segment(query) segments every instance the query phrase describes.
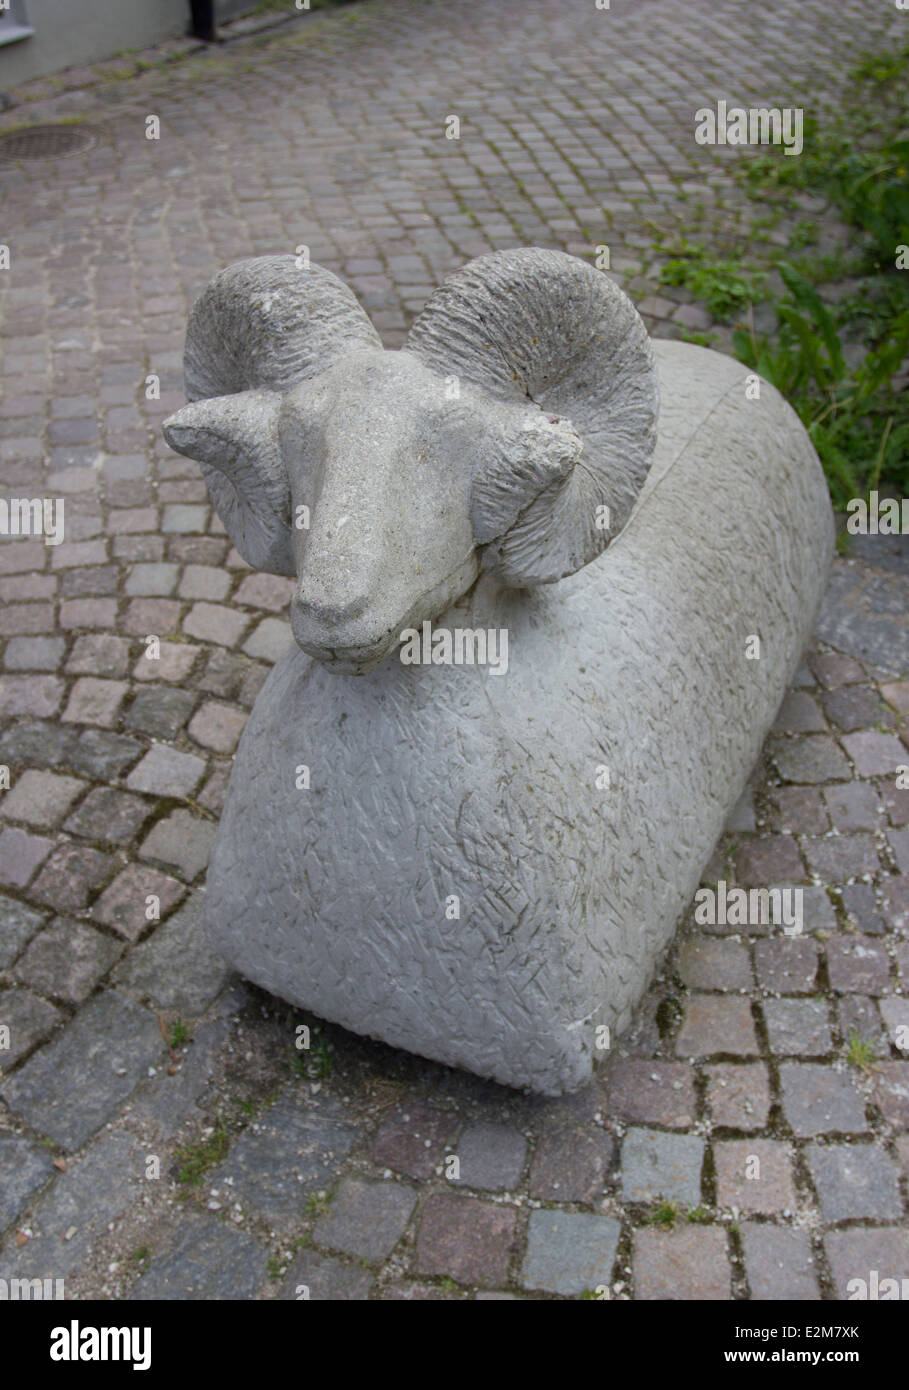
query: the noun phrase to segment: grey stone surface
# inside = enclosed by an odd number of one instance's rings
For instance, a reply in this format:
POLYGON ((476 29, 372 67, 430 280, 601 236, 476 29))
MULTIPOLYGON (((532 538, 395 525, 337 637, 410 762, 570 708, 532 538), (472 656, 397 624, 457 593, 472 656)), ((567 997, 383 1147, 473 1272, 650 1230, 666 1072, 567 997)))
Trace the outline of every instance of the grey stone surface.
POLYGON ((216 1057, 230 1033, 231 1023, 227 1017, 221 1016, 209 1020, 194 1029, 190 1046, 181 1053, 180 1065, 171 1076, 169 1068, 160 1068, 135 1094, 132 1104, 133 1113, 146 1124, 151 1124, 156 1132, 166 1137, 172 1136, 192 1111, 209 1083, 216 1057))
POLYGON ((215 825, 210 821, 182 810, 178 810, 164 820, 158 821, 144 841, 141 850, 143 858, 159 860, 168 865, 176 866, 187 880, 192 881, 206 867, 215 833, 215 825))
POLYGON ((205 763, 195 755, 183 753, 164 744, 154 745, 127 778, 127 786, 133 790, 165 796, 181 797, 190 795, 196 788, 205 770, 205 763))
POLYGON ((879 1299, 881 1295, 880 1282, 885 1279, 909 1280, 909 1232, 891 1226, 833 1231, 826 1236, 824 1244, 832 1270, 836 1296, 840 1299, 852 1298, 864 1301, 874 1297, 872 1290, 876 1287, 879 1299), (864 1281, 864 1288, 856 1281, 864 1281))
POLYGON ((303 1250, 297 1258, 282 1287, 281 1299, 298 1301, 362 1301, 367 1299, 374 1277, 373 1273, 356 1265, 345 1264, 336 1258, 320 1254, 313 1250, 303 1250))
POLYGON ((153 1259, 147 1270, 134 1285, 130 1295, 132 1299, 167 1300, 251 1299, 257 1295, 264 1278, 267 1260, 267 1248, 246 1232, 231 1228, 213 1218, 194 1217, 186 1220, 171 1251, 153 1259))
POLYGON ((898 1220, 903 1215, 899 1184, 899 1171, 893 1160, 878 1147, 866 1145, 825 1145, 811 1144, 806 1150, 806 1158, 818 1195, 822 1215, 826 1221, 834 1222, 847 1219, 898 1220))
POLYGON ((889 1056, 890 1042, 886 1034, 876 1000, 861 995, 854 994, 844 996, 837 1001, 837 1015, 841 1034, 846 1045, 856 1038, 869 1044, 873 1049, 876 1056, 889 1056))
POLYGON ((39 1043, 44 1040, 64 1017, 59 1010, 47 1001, 25 988, 12 988, 0 992, 0 1023, 9 1033, 3 1037, 0 1049, 0 1066, 7 1072, 39 1043))
POLYGON ((34 1194, 55 1175, 50 1153, 29 1139, 14 1136, 0 1135, 0 1236, 4 1232, 34 1194))
POLYGON ((850 778, 850 767, 844 755, 832 737, 819 735, 773 740, 771 751, 771 756, 782 780, 788 782, 813 784, 850 778))
MULTIPOLYGON (((263 687, 241 742, 208 876, 207 920, 214 944, 246 978, 328 1019, 428 1057, 553 1095, 578 1088, 592 1073, 599 1023, 621 1032, 743 786, 797 664, 818 605, 833 546, 827 488, 807 436, 772 388, 746 403, 739 364, 685 344, 650 344, 636 312, 607 276, 564 254, 527 248, 478 259, 448 278, 417 319, 401 352, 386 352, 348 289, 318 266, 301 273, 290 256, 239 262, 212 280, 191 314, 184 363, 189 404, 163 426, 170 446, 197 460, 234 545, 252 566, 297 577, 290 615, 297 643, 263 687), (496 674, 460 664, 410 666, 391 654, 404 632, 436 619, 441 628, 508 631, 509 657, 496 674), (699 539, 713 514, 725 546, 708 566, 699 539), (454 376, 460 408, 444 427, 434 412, 454 376), (690 668, 689 652, 699 651, 698 673, 678 686, 652 673, 690 668), (300 505, 313 508, 303 544, 289 523, 300 505), (672 708, 677 745, 651 738, 672 708), (428 776, 410 750, 430 745, 437 750, 428 776), (587 348, 565 354, 564 318, 587 348), (784 496, 785 532, 755 522, 779 510, 784 496), (762 659, 747 660, 747 638, 761 629, 762 659), (596 787, 604 763, 619 792, 596 787), (611 524, 598 529, 596 507, 606 505, 611 524), (310 768, 310 786, 297 786, 297 766, 310 768)), ((146 758, 127 783, 142 790, 146 758)))
POLYGON ((627 1131, 622 1148, 622 1195, 625 1202, 649 1202, 659 1197, 693 1207, 699 1205, 701 1198, 701 1171, 704 1153, 704 1141, 696 1135, 665 1134, 659 1131, 634 1128, 627 1131))
POLYGON ((769 999, 764 1002, 763 1008, 771 1049, 777 1055, 823 1055, 830 1051, 833 1045, 826 1000, 780 999, 769 999))
POLYGON ((487 1190, 503 1190, 516 1187, 520 1180, 527 1147, 525 1138, 510 1126, 485 1123, 464 1128, 454 1152, 459 1159, 460 1175, 452 1184, 487 1190))
POLYGON ((531 1211, 528 1225, 527 1252, 521 1271, 521 1283, 526 1288, 568 1295, 576 1295, 603 1285, 610 1285, 621 1225, 613 1218, 594 1214, 547 1210, 531 1211))
POLYGON ((728 1255, 728 1238, 722 1227, 682 1223, 670 1231, 651 1226, 635 1231, 633 1263, 636 1300, 725 1300, 731 1297, 731 1273, 728 1255))
POLYGON ((791 1300, 815 1301, 820 1298, 816 1265, 808 1231, 764 1224, 745 1223, 742 1228, 746 1272, 751 1298, 758 1301, 791 1300))
POLYGON ((46 919, 46 914, 39 911, 5 895, 0 895, 0 969, 8 969, 46 919))
POLYGON ((21 1247, 8 1238, 0 1259, 0 1277, 45 1277, 49 1275, 69 1275, 82 1265, 110 1222, 116 1220, 141 1193, 148 1180, 145 1176, 145 1151, 133 1134, 116 1130, 101 1135, 87 1149, 82 1157, 70 1165, 34 1203, 29 1224, 32 1237, 21 1247))
POLYGON ((29 944, 15 968, 15 977, 30 987, 73 1003, 83 1002, 121 954, 123 946, 85 923, 58 917, 29 944))
POLYGON ((81 1012, 48 1047, 31 1058, 0 1090, 11 1110, 70 1150, 76 1150, 92 1135, 132 1090, 138 1080, 157 1059, 164 1045, 158 1025, 151 1013, 110 990, 89 1001, 81 1012))
POLYGON ((609 1173, 615 1163, 617 1155, 616 1141, 612 1135, 601 1131, 589 1133, 581 1129, 561 1127, 556 1131, 543 1136, 538 1143, 530 1175, 530 1192, 533 1197, 549 1202, 593 1202, 603 1193, 609 1173))
MULTIPOLYGON (((847 563, 837 563, 818 621, 818 635, 842 651, 872 662, 884 670, 897 674, 906 669, 905 641, 900 621, 909 604, 909 578, 904 574, 888 572, 884 566, 861 569, 847 563)), ((879 544, 870 552, 875 555, 887 537, 869 537, 853 538, 879 544)))
POLYGON ((173 1009, 190 1016, 201 1013, 223 988, 229 977, 229 971, 222 958, 211 951, 202 926, 201 894, 195 894, 148 938, 129 954, 115 972, 115 980, 127 989, 147 997, 158 1007, 173 1009))
POLYGON ((232 1200, 270 1219, 302 1215, 308 1195, 328 1188, 357 1137, 357 1127, 344 1107, 330 1100, 308 1104, 298 1089, 286 1089, 260 1118, 256 1119, 233 1146, 227 1159, 210 1175, 209 1184, 215 1190, 223 1183, 232 1200))
POLYGON ((361 1181, 352 1177, 342 1185, 334 1197, 328 1212, 317 1221, 313 1233, 314 1244, 374 1262, 382 1260, 389 1254, 404 1232, 416 1202, 416 1192, 402 1184, 390 1181, 379 1183, 361 1181))
POLYGON ((784 1113, 794 1132, 801 1137, 824 1133, 857 1133, 866 1130, 865 1103, 852 1074, 844 1071, 835 1071, 820 1064, 806 1063, 784 1063, 780 1068, 784 1113))

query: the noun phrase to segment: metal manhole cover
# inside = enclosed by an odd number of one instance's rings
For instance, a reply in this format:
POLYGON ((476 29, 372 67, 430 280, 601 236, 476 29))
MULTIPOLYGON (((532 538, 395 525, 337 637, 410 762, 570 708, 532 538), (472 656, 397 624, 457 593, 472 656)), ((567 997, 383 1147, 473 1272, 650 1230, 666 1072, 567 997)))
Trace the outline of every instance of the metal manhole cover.
POLYGON ((57 158, 85 150, 93 146, 95 138, 93 132, 84 126, 64 125, 44 125, 28 127, 0 134, 0 161, 12 161, 34 159, 57 158))

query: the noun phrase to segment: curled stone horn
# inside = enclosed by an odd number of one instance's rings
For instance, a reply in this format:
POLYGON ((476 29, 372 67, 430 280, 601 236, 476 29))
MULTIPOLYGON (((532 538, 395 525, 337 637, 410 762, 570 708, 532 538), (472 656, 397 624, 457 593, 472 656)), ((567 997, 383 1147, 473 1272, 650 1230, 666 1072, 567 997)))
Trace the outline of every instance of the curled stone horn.
POLYGON ((323 371, 332 361, 353 348, 382 348, 379 336, 351 290, 331 272, 315 264, 301 269, 292 255, 273 255, 238 261, 214 277, 195 304, 188 324, 184 361, 186 394, 192 400, 221 396, 249 389, 264 388, 282 392, 323 371))
POLYGON ((447 279, 432 295, 410 331, 406 348, 435 369, 475 385, 503 402, 535 404, 559 429, 542 451, 538 435, 522 458, 519 442, 473 480, 472 517, 477 542, 485 548, 483 565, 514 586, 552 582, 576 571, 600 554, 625 523, 647 476, 655 445, 659 387, 647 330, 633 305, 606 274, 565 253, 525 247, 478 258, 447 279))
POLYGON ((238 261, 215 276, 194 305, 188 325, 184 358, 185 390, 190 403, 165 423, 164 434, 172 448, 199 461, 212 500, 238 550, 254 568, 293 575, 289 484, 280 448, 278 417, 281 395, 320 372, 340 356, 354 348, 382 350, 380 338, 350 289, 329 271, 315 264, 303 269, 292 255, 273 255, 238 261))

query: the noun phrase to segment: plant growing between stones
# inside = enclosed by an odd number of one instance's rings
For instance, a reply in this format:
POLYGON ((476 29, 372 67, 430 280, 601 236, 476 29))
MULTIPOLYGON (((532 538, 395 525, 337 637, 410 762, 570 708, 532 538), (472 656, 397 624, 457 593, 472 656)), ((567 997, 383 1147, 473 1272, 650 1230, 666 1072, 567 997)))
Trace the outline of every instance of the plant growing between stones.
POLYGON ((876 1069, 874 1065, 874 1051, 872 1046, 868 1041, 861 1038, 858 1033, 854 1032, 849 1036, 845 1052, 846 1060, 866 1073, 869 1074, 876 1069))
POLYGON ((703 246, 684 242, 680 254, 663 266, 660 277, 662 283, 686 288, 697 298, 703 300, 713 316, 720 320, 727 320, 764 296, 764 275, 759 272, 744 272, 739 264, 728 259, 711 258, 703 246))
POLYGON ((658 1226, 667 1229, 673 1229, 677 1221, 682 1220, 685 1216, 685 1210, 681 1204, 668 1200, 664 1200, 656 1205, 643 1219, 645 1224, 658 1226))
POLYGON ((229 1138, 224 1122, 219 1119, 212 1134, 206 1138, 176 1149, 175 1164, 177 1168, 177 1181, 184 1186, 200 1186, 207 1172, 226 1157, 229 1147, 229 1138))

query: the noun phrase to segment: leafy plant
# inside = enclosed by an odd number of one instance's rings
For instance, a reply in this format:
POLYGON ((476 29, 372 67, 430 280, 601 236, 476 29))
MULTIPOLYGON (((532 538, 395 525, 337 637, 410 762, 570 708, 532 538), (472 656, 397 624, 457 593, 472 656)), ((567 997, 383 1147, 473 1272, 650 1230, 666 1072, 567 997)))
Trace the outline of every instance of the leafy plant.
POLYGON ((737 329, 732 336, 737 357, 777 387, 792 403, 806 427, 825 468, 835 505, 843 509, 849 500, 877 488, 883 476, 909 491, 909 400, 891 390, 890 381, 909 350, 909 307, 894 315, 880 341, 871 348, 857 367, 850 367, 832 312, 822 301, 816 289, 790 264, 781 261, 777 267, 789 294, 776 306, 780 326, 775 340, 755 336, 752 330, 737 329))
POLYGON ((681 1219, 684 1214, 683 1208, 678 1204, 668 1200, 664 1200, 657 1204, 653 1210, 644 1217, 645 1224, 657 1225, 665 1229, 670 1229, 674 1228, 676 1221, 681 1219))
POLYGON ((871 1044, 854 1032, 849 1036, 846 1052, 846 1060, 867 1073, 873 1070, 874 1051, 871 1044))
POLYGON ((727 320, 744 309, 747 304, 763 298, 765 276, 759 272, 745 272, 736 262, 720 259, 711 259, 703 246, 686 244, 683 253, 669 261, 661 270, 661 283, 687 288, 696 298, 703 300, 711 314, 718 319, 727 320))

